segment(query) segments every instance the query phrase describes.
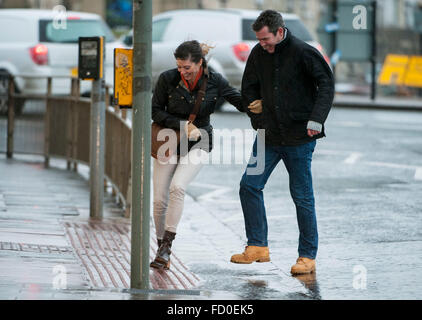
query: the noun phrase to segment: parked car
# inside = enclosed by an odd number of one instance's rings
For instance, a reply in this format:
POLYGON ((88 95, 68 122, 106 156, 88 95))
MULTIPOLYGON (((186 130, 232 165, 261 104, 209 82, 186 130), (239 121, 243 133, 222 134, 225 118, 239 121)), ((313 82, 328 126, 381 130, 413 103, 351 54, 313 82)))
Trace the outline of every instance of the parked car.
MULTIPOLYGON (((154 84, 162 71, 176 67, 173 53, 177 46, 185 40, 197 40, 216 46, 209 53, 209 67, 220 73, 234 86, 240 88, 242 75, 251 49, 258 43, 251 26, 261 11, 236 9, 222 9, 220 10, 177 10, 164 12, 153 17, 152 34, 152 72, 154 84)), ((312 36, 297 15, 282 13, 286 25, 295 36, 315 47, 328 59, 322 51, 322 47, 312 36)), ((121 39, 128 47, 132 46, 133 30, 121 39)))
MULTIPOLYGON (((15 83, 16 91, 25 94, 41 94, 46 92, 46 80, 32 77, 37 76, 66 76, 77 75, 78 57, 78 38, 82 36, 105 36, 105 80, 108 85, 113 85, 113 48, 122 47, 122 43, 116 40, 109 28, 99 15, 72 11, 66 13, 66 25, 55 22, 57 12, 50 10, 26 9, 0 9, 0 64, 0 74, 13 75, 13 76, 26 75, 33 78, 15 77, 15 83)), ((52 80, 52 94, 70 94, 70 79, 61 78, 52 80)), ((88 95, 91 89, 91 81, 81 81, 81 93, 88 95)), ((25 101, 17 100, 16 111, 19 113, 25 101)), ((5 113, 5 102, 0 101, 0 113, 5 113)), ((4 78, 0 83, 5 83, 4 78)))

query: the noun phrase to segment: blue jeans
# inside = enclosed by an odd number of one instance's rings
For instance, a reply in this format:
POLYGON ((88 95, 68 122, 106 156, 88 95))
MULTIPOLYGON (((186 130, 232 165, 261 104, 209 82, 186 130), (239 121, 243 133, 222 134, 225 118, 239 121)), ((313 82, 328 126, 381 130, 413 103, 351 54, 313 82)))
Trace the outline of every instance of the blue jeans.
MULTIPOLYGON (((268 179, 274 169, 281 159, 283 161, 289 175, 289 181, 290 193, 296 207, 296 212, 299 231, 299 243, 298 250, 299 256, 315 259, 317 253, 318 243, 318 236, 314 197, 312 184, 311 163, 316 140, 302 145, 294 146, 265 146, 265 165, 261 174, 254 175, 248 174, 248 169, 257 166, 250 161, 240 183, 240 188, 239 193, 244 216, 246 233, 248 241, 248 245, 255 246, 268 246, 267 237, 268 232, 266 214, 263 196, 263 190, 268 179)), ((253 146, 252 157, 257 157, 257 137, 253 146)))

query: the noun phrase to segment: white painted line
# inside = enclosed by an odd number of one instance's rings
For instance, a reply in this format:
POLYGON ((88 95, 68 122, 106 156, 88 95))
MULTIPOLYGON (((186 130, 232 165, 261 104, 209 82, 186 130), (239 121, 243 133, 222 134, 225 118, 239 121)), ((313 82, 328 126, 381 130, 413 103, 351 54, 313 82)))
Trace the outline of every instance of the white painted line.
POLYGON ((338 151, 334 150, 318 149, 318 147, 315 151, 315 154, 328 155, 341 155, 348 154, 351 152, 349 151, 338 151))
MULTIPOLYGON (((294 214, 290 214, 292 215, 267 215, 267 220, 279 220, 292 219, 296 219, 296 215, 294 214)), ((229 217, 221 220, 221 221, 225 223, 237 221, 243 221, 244 219, 244 218, 243 214, 237 214, 229 217)))
POLYGON ((400 131, 422 131, 422 127, 419 125, 407 124, 403 124, 403 123, 399 125, 394 124, 390 125, 386 124, 377 124, 373 126, 371 126, 372 128, 389 130, 400 131))
POLYGON ((362 162, 364 163, 364 164, 376 166, 393 168, 400 169, 408 169, 415 170, 419 168, 419 167, 416 166, 399 164, 383 162, 371 161, 362 162))
POLYGON ((217 189, 224 188, 224 187, 220 185, 216 185, 207 183, 193 182, 189 184, 189 186, 204 187, 202 188, 217 189))
POLYGON ((422 180, 422 167, 420 167, 416 169, 414 177, 415 180, 422 180))
POLYGON ((236 221, 240 221, 244 220, 244 218, 243 214, 235 214, 237 215, 233 215, 227 218, 220 220, 224 223, 232 222, 236 221))
POLYGON ((217 199, 212 197, 210 197, 200 198, 204 195, 202 195, 196 200, 203 202, 211 202, 215 204, 216 204, 216 200, 218 200, 218 205, 220 206, 224 204, 225 205, 239 205, 240 207, 240 200, 234 200, 221 198, 221 197, 217 199))
POLYGON ((219 196, 227 193, 230 192, 231 188, 227 188, 221 187, 219 189, 203 194, 197 198, 197 199, 201 201, 213 199, 218 198, 219 196))
POLYGON ((364 164, 390 168, 401 169, 415 170, 414 180, 422 180, 422 167, 415 166, 411 165, 406 165, 390 163, 382 162, 371 162, 367 161, 369 162, 363 162, 364 164))
POLYGON ((349 157, 347 157, 344 161, 344 163, 349 164, 355 164, 357 161, 359 159, 364 155, 358 152, 354 152, 350 154, 349 157))
POLYGON ((359 128, 364 126, 364 124, 360 122, 350 121, 337 121, 330 123, 330 126, 341 127, 346 127, 359 128))

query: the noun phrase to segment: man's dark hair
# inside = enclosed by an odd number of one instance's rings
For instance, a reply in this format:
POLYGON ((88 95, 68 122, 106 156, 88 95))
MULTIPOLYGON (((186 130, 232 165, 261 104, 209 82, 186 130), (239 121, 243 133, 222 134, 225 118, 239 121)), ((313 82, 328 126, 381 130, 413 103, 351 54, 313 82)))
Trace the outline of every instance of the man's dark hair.
POLYGON ((177 59, 186 60, 190 59, 189 60, 195 63, 199 63, 202 57, 203 59, 203 64, 204 68, 206 65, 206 61, 204 57, 203 50, 199 42, 195 40, 190 40, 192 41, 186 41, 179 45, 175 51, 173 56, 177 59))
POLYGON ((260 31, 263 27, 267 26, 270 32, 276 35, 279 28, 284 28, 285 26, 284 20, 279 12, 272 10, 264 10, 258 17, 252 25, 252 29, 256 32, 260 31))

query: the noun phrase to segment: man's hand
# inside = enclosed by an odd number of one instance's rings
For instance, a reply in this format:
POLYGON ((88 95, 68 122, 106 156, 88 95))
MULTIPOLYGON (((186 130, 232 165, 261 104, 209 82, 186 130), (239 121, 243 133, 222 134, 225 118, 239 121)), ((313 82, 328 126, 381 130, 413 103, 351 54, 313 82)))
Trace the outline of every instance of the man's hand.
POLYGON ((254 100, 248 107, 248 109, 253 113, 258 114, 262 113, 262 100, 254 100))
POLYGON ((309 137, 313 137, 315 135, 319 134, 320 132, 315 130, 307 129, 307 133, 309 137))
POLYGON ((320 134, 323 128, 323 126, 321 123, 311 120, 309 120, 307 126, 307 133, 309 137, 314 137, 312 136, 320 134))
POLYGON ((185 130, 186 136, 187 136, 189 141, 197 141, 201 136, 201 134, 198 128, 192 123, 188 121, 185 125, 185 130))

